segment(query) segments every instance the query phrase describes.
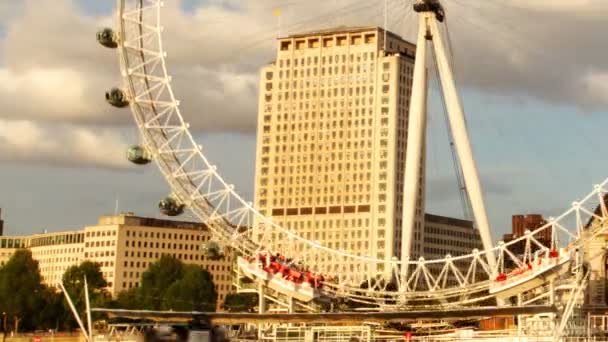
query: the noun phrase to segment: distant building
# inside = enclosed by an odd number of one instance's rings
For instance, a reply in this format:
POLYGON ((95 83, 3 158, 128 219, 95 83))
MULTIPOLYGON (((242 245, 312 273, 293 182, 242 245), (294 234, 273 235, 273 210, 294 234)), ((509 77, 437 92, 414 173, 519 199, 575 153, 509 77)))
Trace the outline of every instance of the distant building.
MULTIPOLYGON (((317 241, 330 248, 390 261, 395 256, 400 257, 403 184, 408 116, 416 47, 395 34, 376 27, 341 27, 333 29, 292 35, 278 40, 276 61, 260 70, 260 86, 255 187, 255 206, 274 222, 310 240, 317 241)), ((421 185, 418 202, 405 204, 416 205, 418 214, 414 240, 422 239, 424 189, 421 185)), ((355 272, 355 265, 341 265, 328 261, 328 268, 340 272, 355 272)), ((420 255, 420 245, 413 244, 413 255, 420 255)), ((388 270, 379 264, 379 272, 388 270)))
MULTIPOLYGON (((526 215, 512 215, 512 232, 504 235, 502 241, 508 243, 525 235, 526 231, 532 232, 542 227, 547 224, 547 222, 542 215, 536 214, 530 214, 526 215)), ((534 235, 534 238, 539 242, 545 246, 550 247, 552 243, 552 226, 534 235)), ((510 246, 509 251, 518 255, 523 255, 525 252, 526 241, 520 241, 510 246)), ((515 266, 514 262, 510 259, 505 259, 505 267, 510 268, 515 266)), ((530 245, 533 253, 540 248, 535 244, 530 245)))
MULTIPOLYGON (((518 238, 525 235, 525 231, 533 231, 547 224, 547 222, 542 215, 536 214, 530 214, 528 215, 516 215, 512 216, 512 231, 511 236, 503 240, 510 240, 518 238)), ((537 240, 550 243, 552 236, 552 229, 547 229, 540 232, 535 236, 537 240)))
MULTIPOLYGON (((413 242, 420 245, 423 251, 423 255, 426 260, 435 259, 441 259, 449 255, 454 257, 469 254, 475 249, 482 251, 483 247, 479 231, 475 229, 472 221, 429 214, 425 214, 423 240, 413 242)), ((465 275, 470 265, 469 260, 464 261, 455 261, 455 266, 465 275)), ((428 266, 432 274, 436 277, 441 271, 444 264, 429 264, 428 266)), ((457 283, 457 279, 448 279, 449 283, 453 285, 457 283)))
POLYGON ((223 259, 215 261, 203 256, 202 246, 211 239, 212 235, 205 225, 199 223, 175 221, 138 217, 128 214, 101 217, 97 225, 89 226, 80 231, 42 234, 18 237, 0 237, 0 263, 4 264, 17 249, 24 248, 31 250, 33 256, 38 262, 44 282, 51 286, 57 287, 66 269, 87 260, 100 263, 103 274, 108 283, 108 290, 114 297, 120 292, 140 285, 141 277, 151 263, 156 262, 162 255, 171 255, 188 264, 194 264, 202 266, 212 274, 218 295, 218 308, 220 308, 227 294, 233 292, 232 277, 233 255, 228 249, 223 259))
POLYGON ((434 259, 443 258, 447 255, 456 256, 471 254, 474 249, 483 250, 483 247, 479 231, 475 229, 472 221, 429 214, 425 214, 424 238, 423 249, 425 259, 434 259))

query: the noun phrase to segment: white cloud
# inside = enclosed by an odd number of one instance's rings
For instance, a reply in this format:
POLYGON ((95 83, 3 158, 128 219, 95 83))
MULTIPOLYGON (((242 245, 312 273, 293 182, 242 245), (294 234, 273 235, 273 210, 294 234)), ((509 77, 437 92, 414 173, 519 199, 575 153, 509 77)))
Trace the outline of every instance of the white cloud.
POLYGON ((121 135, 112 129, 53 124, 45 125, 26 120, 14 121, 0 120, 0 160, 65 165, 92 166, 110 168, 125 168, 129 166, 125 156, 127 145, 121 135))
POLYGON ((608 46, 600 43, 608 27, 605 17, 608 13, 608 2, 601 0, 577 1, 572 2, 543 0, 537 1, 525 1, 513 0, 504 3, 496 1, 474 2, 447 2, 450 27, 455 50, 458 80, 468 87, 507 96, 520 96, 532 98, 556 105, 568 105, 585 109, 606 107, 608 101, 596 98, 592 102, 589 96, 579 88, 589 69, 599 73, 608 72, 608 46))
MULTIPOLYGON (((518 6, 522 8, 526 8, 543 11, 563 12, 567 12, 571 14, 591 14, 595 13, 599 15, 601 14, 596 12, 602 9, 606 10, 608 8, 604 0, 536 0, 532 1, 524 0, 511 0, 510 5, 518 6)), ((505 3, 509 4, 509 0, 505 3)))
POLYGON ((600 72, 596 73, 590 72, 584 77, 581 88, 583 93, 584 93, 588 96, 590 101, 595 102, 603 102, 608 103, 608 72, 600 72))
POLYGON ((4 116, 20 116, 25 112, 52 117, 58 120, 76 120, 90 109, 84 93, 86 81, 83 74, 70 69, 34 68, 25 70, 21 73, 6 69, 0 69, 0 90, 1 98, 9 105, 3 107, 4 116))

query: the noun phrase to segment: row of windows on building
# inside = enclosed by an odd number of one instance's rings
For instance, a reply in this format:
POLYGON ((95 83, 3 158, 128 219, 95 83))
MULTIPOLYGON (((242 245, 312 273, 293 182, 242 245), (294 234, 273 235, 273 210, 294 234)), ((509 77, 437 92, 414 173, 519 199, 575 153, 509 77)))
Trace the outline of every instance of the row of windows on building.
MULTIPOLYGON (((373 86, 369 86, 370 93, 368 97, 348 95, 352 88, 346 85, 332 88, 318 90, 300 90, 284 91, 265 94, 264 99, 269 107, 265 107, 266 112, 272 111, 272 102, 274 95, 278 101, 276 105, 277 112, 286 111, 305 111, 310 110, 314 111, 328 108, 331 109, 358 110, 363 111, 372 109, 376 102, 373 90, 373 86)), ((389 85, 382 86, 383 99, 388 97, 390 89, 389 85)), ((387 104, 386 100, 383 104, 387 104)))
POLYGON ((169 243, 161 242, 136 241, 135 241, 125 240, 125 246, 128 247, 147 248, 164 249, 187 250, 199 250, 200 246, 196 244, 169 243))
MULTIPOLYGON (((336 184, 334 185, 301 186, 275 187, 272 193, 272 195, 276 197, 283 196, 304 196, 324 193, 329 194, 341 195, 339 194, 345 192, 350 195, 355 195, 358 193, 368 193, 373 190, 369 182, 365 184, 346 181, 342 183, 343 179, 340 177, 335 177, 330 181, 326 176, 323 183, 328 184, 336 184)), ((378 183, 378 191, 386 191, 386 183, 378 183)), ((317 182, 309 182, 312 184, 322 184, 322 177, 317 177, 317 182)), ((299 184, 306 183, 304 182, 296 182, 299 184)))
MULTIPOLYGON (((336 130, 330 130, 314 132, 312 131, 288 130, 290 129, 281 130, 281 125, 276 125, 275 130, 272 130, 270 126, 264 126, 263 128, 267 133, 272 132, 279 136, 283 132, 294 132, 293 137, 298 138, 297 142, 301 144, 314 141, 331 141, 333 140, 337 143, 341 142, 347 143, 349 139, 351 143, 360 142, 358 139, 369 138, 373 138, 375 137, 373 128, 377 128, 388 127, 389 123, 389 118, 384 118, 380 121, 380 125, 370 126, 366 126, 366 128, 356 128, 336 130)), ((331 151, 327 146, 326 145, 326 150, 331 151)))
MULTIPOLYGON (((321 182, 337 182, 353 183, 350 185, 361 184, 368 184, 371 180, 371 172, 357 171, 343 172, 342 168, 337 167, 341 164, 333 163, 328 166, 317 167, 315 172, 314 168, 309 170, 308 174, 304 174, 299 167, 304 167, 297 163, 296 166, 276 166, 271 170, 281 175, 290 174, 295 176, 283 177, 278 175, 273 177, 272 182, 267 179, 264 182, 264 177, 269 175, 268 168, 262 168, 261 171, 261 186, 266 186, 271 183, 275 186, 283 186, 286 184, 293 185, 296 183, 303 187, 308 183, 315 184, 317 188, 322 186, 321 182), (314 172, 314 175, 309 174, 314 172)), ((381 182, 387 180, 387 172, 382 172, 378 174, 378 178, 381 182)))
MULTIPOLYGON (((316 109, 316 103, 321 108, 328 107, 332 107, 332 103, 339 103, 343 108, 346 104, 350 107, 372 106, 375 102, 376 93, 374 92, 375 88, 373 85, 366 85, 350 83, 343 84, 338 80, 335 85, 329 85, 320 89, 312 88, 312 89, 297 87, 297 83, 294 82, 294 88, 290 90, 287 86, 283 90, 281 86, 278 91, 266 93, 264 96, 265 102, 270 102, 275 94, 279 100, 292 100, 299 103, 310 104, 313 109, 316 109)), ((390 84, 384 84, 381 88, 383 104, 387 104, 391 87, 390 84)), ((267 83, 266 88, 272 88, 272 83, 267 83)), ((386 82, 391 80, 386 76, 386 82)), ((277 108, 280 112, 280 108, 277 103, 277 108)))
MULTIPOLYGON (((355 170, 361 169, 362 171, 371 169, 371 161, 363 162, 365 161, 353 162, 344 159, 344 155, 341 151, 336 153, 332 153, 326 154, 324 160, 317 160, 317 162, 324 162, 327 164, 321 165, 317 165, 317 172, 321 172, 325 169, 325 172, 336 171, 340 171, 344 170, 348 171, 352 169, 355 170)), ((282 167, 282 164, 286 164, 285 168, 294 164, 290 161, 296 159, 296 156, 277 156, 273 158, 263 157, 261 161, 262 167, 268 167, 272 158, 273 167, 282 167)), ((387 164, 386 161, 379 163, 380 169, 386 169, 387 164)))
MULTIPOLYGON (((264 96, 270 95, 276 84, 277 89, 274 91, 279 94, 283 94, 291 92, 293 98, 303 100, 308 99, 323 100, 317 98, 317 94, 327 98, 336 97, 354 96, 359 97, 370 95, 373 96, 377 95, 374 91, 374 85, 367 83, 364 77, 344 77, 352 82, 345 83, 341 81, 341 77, 306 79, 302 80, 269 82, 265 84, 266 91, 269 93, 264 96)), ((281 109, 277 104, 277 109, 281 109)), ((383 79, 387 78, 383 76, 383 79)))
MULTIPOLYGON (((308 182, 306 176, 298 177, 291 177, 279 183, 274 183, 272 193, 275 197, 287 195, 333 195, 355 195, 370 194, 372 189, 370 184, 371 178, 363 177, 364 174, 358 173, 359 177, 349 175, 344 178, 340 175, 319 173, 315 176, 308 176, 308 182)), ((386 183, 378 183, 377 191, 386 191, 386 183)), ((264 196, 267 195, 267 188, 260 188, 260 195, 264 196)), ((386 181, 386 177, 382 177, 379 181, 386 181)))
MULTIPOLYGON (((287 122, 291 121, 302 124, 309 123, 311 127, 317 127, 312 125, 316 123, 322 124, 318 119, 321 119, 325 122, 331 122, 333 127, 333 123, 345 125, 347 122, 343 120, 351 120, 359 121, 360 124, 364 124, 366 119, 367 120, 374 117, 375 111, 373 107, 363 108, 337 108, 327 111, 316 110, 290 111, 287 107, 285 112, 282 111, 282 104, 278 103, 276 106, 276 111, 272 111, 272 106, 266 107, 267 111, 274 112, 263 117, 265 121, 267 116, 273 117, 278 121, 283 121, 287 122)), ((389 107, 382 107, 380 113, 386 116, 389 112, 389 107)), ((389 105, 389 97, 382 97, 382 105, 389 105)))
MULTIPOLYGON (((348 231, 343 231, 343 229, 362 227, 369 227, 370 223, 370 218, 364 218, 360 217, 356 218, 336 219, 332 218, 318 218, 312 221, 310 217, 306 215, 305 219, 296 220, 292 219, 286 219, 285 224, 287 228, 300 230, 309 229, 323 229, 319 232, 315 232, 314 240, 319 238, 324 239, 328 236, 332 236, 331 230, 335 228, 337 232, 343 232, 345 238, 348 238, 348 231), (319 237, 315 234, 320 234, 319 237)), ((366 239, 368 237, 369 231, 364 229, 364 233, 360 230, 357 234, 365 234, 366 239)), ((353 238, 357 237, 361 238, 363 236, 357 235, 359 236, 350 236, 353 238)), ((309 239, 310 236, 306 235, 309 239)))
MULTIPOLYGON (((355 142, 359 144, 360 148, 364 148, 366 146, 371 149, 373 138, 383 138, 388 137, 389 133, 388 127, 380 127, 377 135, 370 133, 366 140, 356 139, 354 137, 355 135, 359 136, 360 129, 352 132, 352 136, 348 137, 349 131, 345 132, 342 130, 335 131, 335 130, 325 132, 321 135, 317 135, 316 141, 308 143, 311 151, 318 149, 322 151, 324 146, 327 153, 336 148, 330 149, 328 144, 347 144, 351 143, 354 148, 355 142)), ((272 131, 270 126, 264 126, 263 146, 270 144, 270 140, 273 136, 277 143, 283 142, 294 146, 295 149, 299 148, 304 152, 306 152, 305 144, 301 143, 302 139, 301 138, 305 132, 293 131, 280 133, 272 131)))
POLYGON ((443 237, 439 237, 425 236, 424 240, 426 244, 446 245, 468 249, 468 251, 480 247, 479 242, 473 239, 460 240, 458 239, 447 239, 444 235, 443 237))
POLYGON ((361 131, 360 129, 350 131, 340 130, 332 130, 314 133, 305 131, 296 130, 285 133, 271 132, 264 136, 261 146, 269 148, 267 152, 271 152, 269 144, 280 147, 280 151, 274 151, 296 156, 302 152, 307 153, 308 149, 312 153, 323 153, 327 154, 339 150, 343 152, 350 150, 354 153, 354 150, 371 149, 373 144, 374 138, 383 139, 388 138, 389 127, 379 127, 378 133, 375 137, 371 136, 364 140, 348 137, 349 133, 355 134, 361 131))
POLYGON ((467 231, 456 230, 451 228, 441 228, 439 227, 427 226, 426 230, 427 234, 431 234, 438 235, 444 237, 455 237, 459 238, 472 239, 474 240, 479 238, 479 233, 477 230, 471 229, 467 231))
MULTIPOLYGON (((322 64, 341 64, 365 61, 369 60, 372 61, 376 60, 376 53, 372 50, 367 52, 362 52, 347 54, 333 54, 322 56, 312 56, 291 58, 285 58, 279 59, 278 64, 279 68, 288 68, 292 66, 296 67, 305 65, 308 66, 321 63, 322 64)), ((273 76, 267 74, 267 78, 273 76)))
MULTIPOLYGON (((138 258, 160 258, 158 257, 164 254, 160 252, 134 251, 125 251, 125 257, 138 258)), ((197 258, 193 259, 191 254, 184 254, 186 259, 193 260, 199 260, 198 255, 199 254, 192 254, 197 258)), ((200 260, 205 260, 205 257, 201 255, 200 260)), ((181 255, 183 254, 178 254, 181 255)))
MULTIPOLYGON (((279 69, 278 75, 278 79, 302 80, 307 79, 318 79, 319 81, 316 85, 322 86, 325 84, 329 86, 328 80, 334 75, 365 76, 360 78, 366 81, 375 79, 376 67, 374 63, 357 63, 349 66, 345 65, 330 67, 331 66, 321 67, 298 68, 288 69, 279 69)), ((356 76, 351 78, 352 81, 357 80, 356 76)))
MULTIPOLYGON (((321 93, 321 97, 317 98, 315 93, 311 98, 308 94, 304 100, 298 101, 297 92, 293 92, 293 96, 291 100, 291 106, 288 104, 285 105, 285 111, 292 110, 298 111, 316 110, 318 107, 320 111, 327 109, 344 109, 349 110, 360 109, 367 109, 372 108, 376 104, 374 97, 368 97, 367 99, 360 97, 353 97, 345 98, 337 95, 331 96, 328 92, 327 96, 321 93)), ((285 93, 280 93, 276 96, 278 101, 290 101, 289 93, 285 93)), ((272 102, 272 95, 269 94, 265 96, 266 102, 272 102)), ((388 94, 389 89, 387 85, 386 87, 383 87, 383 93, 388 94)))
POLYGON ((115 251, 113 250, 106 250, 104 251, 97 251, 85 252, 84 255, 85 258, 91 258, 110 257, 114 257, 115 255, 115 251))
MULTIPOLYGON (((326 112, 336 110, 353 112, 358 110, 361 115, 374 116, 373 109, 377 101, 373 95, 366 98, 362 96, 347 96, 338 94, 339 89, 342 89, 342 93, 346 92, 347 87, 343 88, 335 88, 333 97, 328 88, 328 93, 318 97, 316 91, 309 93, 302 90, 298 100, 298 93, 294 91, 290 97, 289 93, 279 93, 275 96, 278 101, 273 102, 273 95, 269 93, 264 96, 265 103, 264 110, 265 113, 285 113, 302 114, 308 112, 326 112), (276 107, 275 111, 272 107, 276 107)), ((389 87, 383 87, 383 99, 388 98, 389 92, 389 87)), ((391 102, 386 100, 381 103, 386 106, 391 102)))
MULTIPOLYGON (((272 186, 275 195, 277 195, 276 191, 280 191, 280 194, 289 193, 289 194, 307 191, 331 192, 338 191, 342 189, 346 186, 354 192, 360 192, 365 191, 370 183, 372 178, 365 172, 350 170, 341 171, 337 172, 333 170, 324 171, 318 167, 316 171, 305 172, 290 171, 295 176, 283 177, 275 176, 270 185, 265 175, 261 176, 260 187, 272 186), (329 186, 335 186, 338 188, 326 188, 329 186), (289 191, 290 186, 293 190, 289 191)), ((383 176, 378 176, 377 180, 383 182, 387 180, 387 172, 382 172, 383 176)), ((284 173, 274 172, 284 175, 284 173)), ((267 193, 264 190, 262 194, 267 193)))
POLYGON ((49 263, 53 264, 56 263, 77 263, 80 259, 81 258, 76 256, 62 257, 40 257, 34 256, 34 259, 38 260, 41 266, 49 263))
POLYGON ((86 237, 98 237, 115 236, 117 235, 117 231, 115 230, 97 230, 95 231, 86 231, 85 234, 86 237))
POLYGON ((9 249, 18 248, 26 248, 26 241, 28 240, 23 239, 5 238, 1 238, 0 236, 0 248, 5 248, 9 249))
POLYGON ((325 201, 336 202, 340 202, 336 205, 345 205, 361 203, 360 199, 372 199, 371 191, 366 192, 346 191, 340 187, 336 187, 337 191, 324 191, 322 195, 319 194, 320 191, 306 191, 306 188, 300 191, 296 191, 292 194, 279 193, 275 190, 271 196, 261 191, 258 204, 265 206, 270 202, 261 202, 264 201, 270 201, 275 202, 280 206, 289 206, 289 199, 292 199, 294 203, 296 202, 309 203, 320 203, 325 201))
MULTIPOLYGON (((289 165, 306 164, 310 162, 333 161, 341 161, 350 162, 351 160, 368 159, 372 159, 372 140, 365 142, 357 140, 344 140, 320 143, 302 143, 303 138, 298 145, 278 142, 274 144, 274 155, 273 159, 275 163, 284 162, 289 161, 289 165)), ((268 144, 264 144, 262 148, 262 154, 263 158, 271 158, 265 156, 271 153, 272 149, 268 144)), ((388 148, 388 140, 383 137, 378 141, 380 148, 388 148)), ((378 153, 383 152, 380 149, 378 153)))
MULTIPOLYGON (((303 192, 307 190, 311 192, 315 191, 324 192, 332 192, 341 190, 345 186, 354 192, 359 191, 370 190, 369 185, 372 176, 368 177, 366 172, 350 172, 338 173, 331 171, 324 172, 317 167, 317 173, 314 173, 314 168, 309 172, 304 173, 290 170, 288 171, 296 176, 288 177, 277 177, 272 180, 272 184, 276 195, 276 191, 280 191, 281 196, 286 193, 290 194, 294 193, 303 192), (335 184, 337 185, 330 185, 329 189, 327 184, 335 184), (339 185, 335 183, 344 183, 339 185)), ((268 178, 261 178, 260 182, 262 186, 268 186, 268 178)), ((379 181, 385 181, 387 177, 379 177, 379 181)))
POLYGON ((63 254, 67 254, 82 253, 84 249, 81 247, 73 247, 71 248, 56 248, 37 250, 39 249, 33 249, 31 253, 35 256, 33 257, 40 256, 50 255, 63 254))
POLYGON ((277 135, 279 135, 283 132, 292 132, 296 133, 297 141, 298 145, 305 145, 310 142, 314 141, 333 140, 339 139, 340 140, 335 142, 350 143, 354 145, 354 143, 359 141, 355 139, 360 135, 363 137, 370 127, 377 128, 387 127, 389 124, 389 118, 383 118, 379 120, 375 120, 377 124, 372 124, 353 127, 347 127, 338 123, 339 121, 333 121, 335 125, 330 128, 328 122, 325 130, 321 127, 315 131, 314 128, 314 123, 310 129, 306 128, 302 129, 297 126, 307 126, 307 124, 291 124, 290 128, 288 124, 276 125, 273 132, 277 135))
MULTIPOLYGON (((291 169, 289 173, 314 172, 316 167, 318 172, 323 171, 323 165, 316 165, 315 163, 326 161, 331 161, 338 165, 343 164, 345 168, 348 165, 356 165, 356 161, 361 162, 370 161, 372 158, 372 152, 352 149, 351 151, 346 150, 346 152, 329 152, 325 153, 321 152, 317 154, 311 153, 304 152, 297 155, 295 163, 289 163, 291 169)), ((285 152, 283 153, 278 152, 276 157, 287 159, 288 157, 294 157, 292 153, 285 152)), ((389 152, 385 149, 379 149, 379 155, 389 152)), ((279 170, 282 172, 287 172, 288 170, 279 170)), ((281 166, 284 168, 288 166, 281 166)), ((280 166, 275 166, 276 168, 280 166)))
POLYGON ((183 233, 173 233, 140 231, 136 231, 126 230, 126 237, 152 238, 159 239, 179 240, 192 241, 201 241, 201 237, 204 240, 209 237, 202 237, 200 232, 198 233, 185 234, 183 233))
POLYGON ((31 237, 28 247, 36 247, 57 245, 68 244, 73 244, 82 243, 84 240, 84 233, 69 233, 71 234, 66 234, 40 237, 32 238, 31 237))
MULTIPOLYGON (((330 129, 343 129, 347 128, 352 129, 359 129, 359 126, 374 126, 374 122, 378 122, 372 117, 363 118, 353 117, 346 117, 341 115, 336 118, 329 118, 326 120, 319 118, 323 121, 317 123, 316 119, 310 118, 312 119, 296 120, 298 119, 290 120, 281 120, 279 115, 275 116, 277 122, 285 121, 283 128, 285 131, 289 128, 295 131, 302 132, 302 137, 311 136, 316 136, 317 134, 305 133, 308 131, 330 129)), ((270 122, 273 116, 267 114, 264 118, 264 122, 270 122)), ((386 112, 388 114, 388 107, 386 112)))
MULTIPOLYGON (((372 188, 370 184, 364 185, 360 183, 358 187, 354 185, 350 186, 349 183, 343 183, 324 187, 320 186, 312 187, 282 187, 273 189, 272 199, 279 199, 282 197, 286 199, 299 197, 304 198, 311 196, 318 196, 324 194, 331 194, 328 196, 339 201, 343 201, 348 202, 350 198, 357 198, 360 196, 371 196, 372 188)), ((387 183, 378 183, 377 191, 382 192, 387 191, 387 183)), ((261 197, 265 195, 265 192, 260 192, 261 197)))
POLYGON ((258 203, 263 207, 266 207, 271 202, 272 207, 299 206, 307 205, 312 206, 320 206, 335 205, 337 206, 350 203, 360 203, 369 202, 372 196, 368 194, 363 195, 337 195, 321 196, 315 195, 315 197, 304 194, 299 196, 265 199, 260 199, 258 203))
POLYGON ((116 244, 116 240, 100 240, 96 241, 89 241, 85 242, 85 247, 89 248, 90 247, 104 247, 115 246, 116 244))
MULTIPOLYGON (((337 107, 336 103, 340 103, 343 108, 347 103, 349 107, 359 107, 370 106, 377 102, 376 97, 379 94, 375 92, 375 81, 372 75, 349 75, 347 76, 336 76, 327 79, 323 82, 318 79, 303 79, 299 81, 289 81, 281 82, 282 85, 275 89, 273 83, 267 83, 265 87, 267 90, 264 94, 265 103, 272 105, 273 98, 289 101, 289 103, 277 103, 276 108, 280 111, 282 107, 286 110, 291 108, 312 109, 331 107, 334 102, 333 107, 337 107), (291 88, 287 85, 291 84, 291 88)), ((388 96, 390 88, 381 88, 383 92, 379 95, 388 96)))
MULTIPOLYGON (((329 204, 342 205, 346 203, 359 203, 370 202, 372 198, 371 193, 347 194, 336 194, 328 191, 329 195, 325 195, 315 194, 315 197, 311 197, 310 193, 305 193, 298 195, 291 196, 287 195, 274 197, 265 196, 257 202, 262 206, 266 206, 269 202, 260 202, 263 201, 272 201, 272 206, 274 207, 281 206, 279 207, 297 205, 307 205, 307 203, 312 203, 324 205, 329 204)), ((383 204, 383 203, 387 202, 388 197, 386 193, 379 193, 376 197, 378 202, 383 204)))
MULTIPOLYGON (((295 182, 303 184, 324 181, 341 181, 358 183, 360 181, 369 180, 372 178, 362 177, 366 175, 365 170, 371 169, 372 161, 371 163, 372 156, 367 158, 350 160, 350 158, 343 159, 338 157, 325 159, 326 162, 331 162, 331 164, 321 164, 324 160, 318 160, 318 162, 311 161, 307 163, 302 162, 298 163, 282 163, 289 166, 274 166, 271 170, 282 175, 291 175, 288 177, 285 176, 281 177, 276 176, 272 178, 272 184, 276 185, 289 183, 292 184, 295 182), (313 175, 317 176, 313 180, 313 175)), ((269 182, 268 178, 263 177, 268 175, 268 168, 264 167, 262 170, 261 186, 267 186, 269 182)), ((379 157, 388 158, 382 152, 379 157)))
MULTIPOLYGON (((172 253, 150 252, 149 253, 145 252, 137 252, 142 254, 142 258, 152 258, 156 260, 165 255, 169 255, 184 261, 205 261, 209 262, 208 258, 202 255, 198 254, 192 254, 172 253)), ((144 261, 124 261, 124 267, 128 267, 145 268, 150 264, 150 262, 144 261)), ((137 255, 136 253, 132 255, 137 255)))
POLYGON ((27 248, 48 246, 68 244, 73 244, 82 243, 83 239, 83 234, 67 234, 63 235, 57 235, 45 237, 34 238, 28 239, 30 238, 10 238, 0 237, 0 248, 5 249, 12 249, 27 248))

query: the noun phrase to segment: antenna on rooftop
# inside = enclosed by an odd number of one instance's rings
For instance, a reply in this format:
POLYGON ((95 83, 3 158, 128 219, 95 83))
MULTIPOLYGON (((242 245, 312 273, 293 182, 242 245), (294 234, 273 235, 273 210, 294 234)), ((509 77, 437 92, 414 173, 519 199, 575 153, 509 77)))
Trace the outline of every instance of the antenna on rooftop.
POLYGON ((273 13, 273 17, 274 15, 277 19, 277 38, 281 38, 281 15, 282 13, 280 8, 277 8, 273 13))
POLYGON ((384 47, 384 52, 386 55, 387 47, 387 40, 388 20, 388 0, 385 0, 384 3, 384 47))
POLYGON ((115 201, 115 205, 114 216, 117 216, 119 212, 119 196, 117 193, 115 201))

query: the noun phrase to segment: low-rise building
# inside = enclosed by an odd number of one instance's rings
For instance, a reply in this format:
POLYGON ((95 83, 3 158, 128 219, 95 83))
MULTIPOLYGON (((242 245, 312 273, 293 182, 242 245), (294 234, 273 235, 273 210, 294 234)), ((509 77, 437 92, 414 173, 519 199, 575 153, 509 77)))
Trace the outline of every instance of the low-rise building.
POLYGON ((425 221, 423 237, 423 256, 427 259, 437 259, 444 258, 446 255, 457 256, 469 254, 475 249, 483 250, 483 247, 480 236, 479 231, 475 229, 472 221, 430 214, 425 214, 425 221))
MULTIPOLYGON (((521 237, 525 235, 526 231, 532 232, 539 228, 543 227, 547 222, 542 215, 536 214, 530 214, 526 215, 512 215, 512 232, 508 234, 503 235, 503 241, 508 242, 521 237)), ((549 229, 545 229, 535 234, 535 238, 540 242, 548 246, 551 242, 552 236, 552 230, 550 227, 549 229)))
POLYGON ((38 262, 44 282, 50 286, 57 287, 65 271, 72 265, 77 265, 83 261, 88 260, 99 263, 103 274, 108 283, 108 290, 114 297, 120 292, 140 285, 141 276, 150 265, 165 255, 170 255, 188 264, 200 265, 211 273, 218 295, 218 308, 220 308, 227 294, 233 292, 232 277, 233 255, 226 249, 224 258, 217 260, 207 259, 202 250, 203 246, 212 239, 212 234, 204 224, 198 223, 138 217, 131 214, 124 214, 116 216, 102 216, 96 225, 88 226, 80 231, 38 234, 27 236, 0 237, 0 264, 4 264, 17 249, 26 248, 31 250, 33 256, 38 262))

